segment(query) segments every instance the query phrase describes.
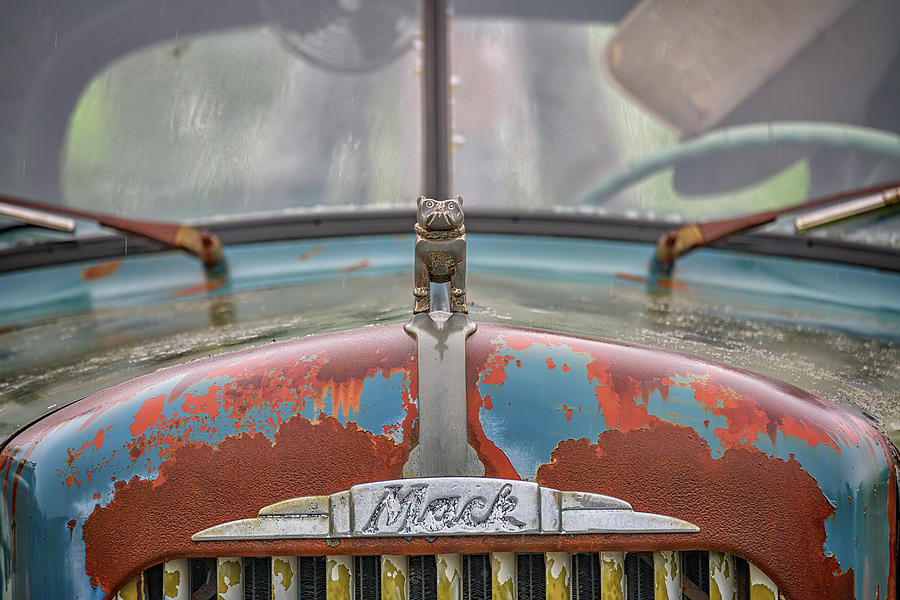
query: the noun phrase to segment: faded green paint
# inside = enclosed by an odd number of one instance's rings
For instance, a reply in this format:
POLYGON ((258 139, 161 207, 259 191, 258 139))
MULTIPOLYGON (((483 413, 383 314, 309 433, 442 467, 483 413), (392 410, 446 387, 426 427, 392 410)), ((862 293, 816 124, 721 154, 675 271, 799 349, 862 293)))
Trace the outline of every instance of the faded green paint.
POLYGON ((546 600, 569 600, 571 583, 570 578, 570 556, 565 553, 545 553, 546 593, 546 600))
MULTIPOLYGON (((654 552, 654 596, 655 600, 670 600, 670 587, 675 589, 671 591, 680 592, 681 585, 678 564, 678 553, 674 551, 663 551, 659 552, 654 552)), ((678 600, 680 594, 676 594, 671 600, 678 600)))
POLYGON ((138 577, 128 582, 118 593, 118 598, 121 600, 138 600, 138 577))
POLYGON ((178 598, 179 587, 181 582, 181 571, 164 569, 163 576, 163 594, 164 598, 171 598, 173 599, 178 598))
POLYGON ((273 573, 272 586, 272 596, 273 598, 277 597, 276 586, 278 583, 275 576, 281 575, 280 584, 284 589, 286 591, 290 590, 294 576, 294 572, 290 562, 277 558, 273 558, 272 569, 273 573))
POLYGON ((624 553, 601 553, 601 600, 624 600, 623 590, 624 586, 624 553))
POLYGON ((711 551, 709 554, 709 571, 710 593, 710 600, 736 600, 736 591, 734 579, 733 562, 733 557, 725 553, 711 551))
POLYGON ((240 559, 232 559, 224 560, 220 559, 217 565, 217 591, 218 593, 217 600, 231 600, 229 592, 233 588, 241 585, 242 567, 240 559))
POLYGON ((758 568, 751 564, 749 565, 750 585, 750 600, 777 600, 779 596, 777 588, 770 578, 758 568))
POLYGON ((507 553, 506 558, 513 561, 513 565, 508 565, 505 570, 500 554, 491 554, 492 578, 492 600, 516 600, 515 595, 515 581, 513 576, 515 572, 515 559, 513 553, 507 553))
POLYGON ((459 569, 459 558, 457 554, 453 560, 453 564, 450 563, 445 555, 437 555, 436 560, 438 574, 437 591, 437 600, 459 600, 460 596, 461 582, 461 577, 459 569))
POLYGON ((329 558, 328 562, 326 582, 326 594, 328 600, 352 600, 352 582, 350 568, 343 562, 333 558, 329 558))
POLYGON ((776 600, 777 597, 774 591, 765 584, 758 583, 751 585, 750 593, 750 600, 776 600))
POLYGON ((381 597, 382 600, 406 600, 406 576, 401 568, 396 565, 392 557, 382 556, 381 597))

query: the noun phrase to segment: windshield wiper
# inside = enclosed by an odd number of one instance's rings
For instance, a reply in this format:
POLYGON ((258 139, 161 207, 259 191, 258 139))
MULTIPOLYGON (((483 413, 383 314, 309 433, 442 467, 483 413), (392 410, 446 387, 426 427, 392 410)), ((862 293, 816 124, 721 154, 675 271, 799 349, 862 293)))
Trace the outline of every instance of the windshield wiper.
POLYGON ((75 222, 60 215, 93 221, 103 226, 150 239, 171 247, 183 250, 201 260, 208 275, 222 276, 225 272, 226 266, 222 243, 216 235, 208 231, 181 224, 122 218, 66 207, 0 195, 0 215, 41 227, 72 232, 75 228, 75 222))
POLYGON ((729 236, 773 221, 783 215, 841 203, 796 219, 795 228, 799 232, 863 214, 888 206, 900 203, 900 182, 896 181, 851 190, 814 199, 782 209, 766 211, 728 219, 704 222, 694 222, 663 234, 658 240, 650 265, 651 273, 658 277, 670 277, 677 259, 695 248, 712 244, 729 236))

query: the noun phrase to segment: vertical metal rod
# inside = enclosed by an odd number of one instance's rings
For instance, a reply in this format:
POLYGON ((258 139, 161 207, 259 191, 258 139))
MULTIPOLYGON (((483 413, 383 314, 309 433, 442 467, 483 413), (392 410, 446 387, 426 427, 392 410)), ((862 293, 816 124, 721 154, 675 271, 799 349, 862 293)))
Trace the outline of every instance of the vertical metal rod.
POLYGON ((734 556, 726 553, 711 551, 709 553, 709 575, 710 595, 714 598, 721 598, 721 600, 736 600, 737 595, 736 576, 736 568, 734 556))
POLYGON ((450 65, 448 35, 447 0, 423 0, 422 6, 423 66, 424 70, 422 99, 423 105, 422 117, 423 153, 423 182, 425 195, 432 198, 443 199, 450 197, 450 100, 448 90, 450 65))
POLYGON ((345 600, 353 597, 354 591, 354 585, 353 578, 354 572, 353 559, 351 556, 339 555, 330 555, 326 557, 326 596, 327 600, 345 600))
POLYGON ((189 600, 191 593, 190 575, 191 571, 190 566, 190 561, 187 559, 177 559, 166 561, 163 565, 163 600, 189 600))
POLYGON ((517 575, 516 553, 491 553, 492 582, 492 600, 515 600, 517 596, 516 584, 517 580, 517 575))
POLYGON ((437 600, 461 600, 462 596, 462 558, 460 554, 439 554, 435 556, 437 571, 437 600))
POLYGON ((624 564, 625 560, 625 552, 600 552, 601 572, 601 597, 605 600, 624 600, 626 591, 625 588, 626 583, 625 568, 624 564))
POLYGON ((242 558, 236 557, 217 557, 217 584, 218 594, 217 598, 221 600, 242 600, 244 596, 243 579, 243 562, 242 558))
POLYGON ((382 600, 405 600, 409 599, 409 592, 408 557, 404 555, 381 555, 381 596, 382 600))
POLYGON ((570 553, 560 552, 549 552, 544 554, 545 564, 545 579, 546 583, 545 592, 546 600, 570 600, 572 583, 571 578, 571 574, 572 570, 571 565, 572 562, 570 553))
POLYGON ((297 557, 293 556, 273 556, 271 562, 271 588, 272 586, 271 596, 272 600, 297 600, 298 596, 298 580, 299 570, 297 557))
POLYGON ((653 553, 655 575, 654 596, 655 600, 662 600, 681 597, 682 593, 682 584, 681 561, 680 552, 676 551, 659 551, 653 553))

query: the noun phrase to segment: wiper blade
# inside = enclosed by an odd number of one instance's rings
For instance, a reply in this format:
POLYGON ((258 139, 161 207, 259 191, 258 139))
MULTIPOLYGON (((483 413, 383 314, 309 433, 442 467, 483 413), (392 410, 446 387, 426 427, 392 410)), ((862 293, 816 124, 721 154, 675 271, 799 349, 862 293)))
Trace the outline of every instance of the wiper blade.
POLYGON ((798 232, 861 214, 900 202, 900 180, 851 190, 814 199, 782 209, 765 211, 748 215, 715 221, 691 223, 680 228, 666 232, 658 240, 651 263, 651 272, 658 277, 670 277, 678 258, 698 247, 709 245, 737 233, 774 221, 780 216, 844 202, 864 196, 861 200, 850 202, 802 217, 803 229, 795 222, 798 232), (815 217, 814 225, 806 225, 806 219, 815 217))
POLYGON ((71 232, 75 230, 76 223, 74 219, 69 218, 47 213, 46 212, 0 202, 0 216, 15 220, 30 225, 58 231, 71 232))
POLYGON ((222 243, 216 235, 208 231, 182 224, 122 218, 66 207, 0 195, 0 210, 0 214, 31 224, 66 231, 74 231, 75 225, 74 221, 58 216, 62 215, 93 221, 101 225, 156 241, 171 247, 181 249, 200 259, 208 273, 226 270, 222 243), (12 214, 20 210, 19 216, 12 214), (71 228, 63 228, 68 226, 71 221, 71 228))

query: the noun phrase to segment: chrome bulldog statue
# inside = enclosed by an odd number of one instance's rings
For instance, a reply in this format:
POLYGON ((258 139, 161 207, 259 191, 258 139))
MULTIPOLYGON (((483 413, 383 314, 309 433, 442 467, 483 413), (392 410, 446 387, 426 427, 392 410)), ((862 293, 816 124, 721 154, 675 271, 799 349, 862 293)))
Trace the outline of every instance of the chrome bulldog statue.
POLYGON ((466 296, 466 243, 462 200, 460 196, 442 201, 426 198, 422 196, 417 199, 417 214, 415 252, 415 285, 414 290, 415 304, 414 313, 430 312, 430 283, 450 283, 450 312, 467 313, 466 296))

